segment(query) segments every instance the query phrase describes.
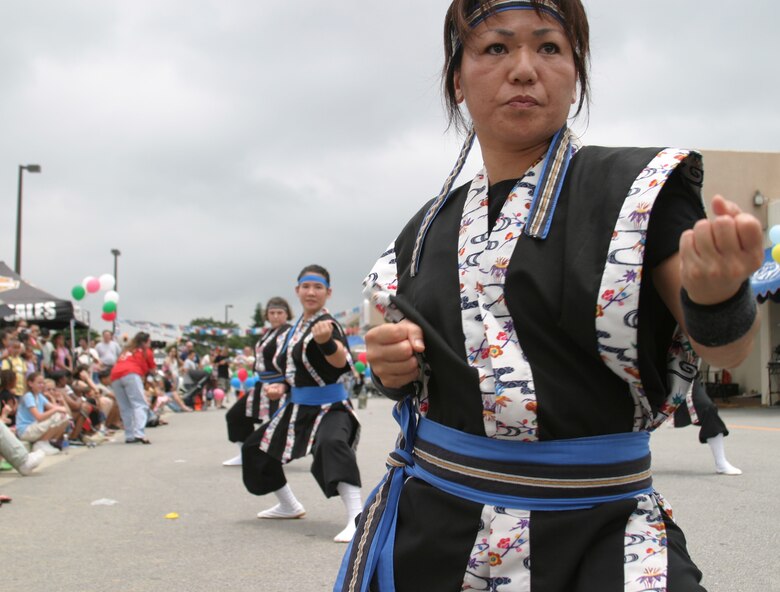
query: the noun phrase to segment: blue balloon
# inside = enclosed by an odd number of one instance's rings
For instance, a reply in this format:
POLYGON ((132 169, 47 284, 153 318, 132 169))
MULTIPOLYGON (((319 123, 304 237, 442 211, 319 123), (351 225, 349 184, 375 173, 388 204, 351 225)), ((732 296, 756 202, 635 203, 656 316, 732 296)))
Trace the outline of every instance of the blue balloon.
POLYGON ((250 389, 255 387, 257 380, 254 376, 249 376, 251 377, 248 377, 244 384, 245 384, 246 387, 250 389))
POLYGON ((775 225, 770 228, 769 233, 769 237, 772 243, 776 244, 780 243, 780 225, 775 225))
POLYGON ((232 378, 230 383, 232 387, 236 389, 240 389, 241 385, 241 381, 236 377, 235 377, 233 378, 232 378))

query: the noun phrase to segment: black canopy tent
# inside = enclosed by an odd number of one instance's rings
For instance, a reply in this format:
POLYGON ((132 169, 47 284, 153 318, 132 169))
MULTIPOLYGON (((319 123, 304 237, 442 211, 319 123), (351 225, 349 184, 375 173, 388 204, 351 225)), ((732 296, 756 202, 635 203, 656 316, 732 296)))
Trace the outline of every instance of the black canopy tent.
POLYGON ((80 310, 69 300, 58 298, 26 282, 3 262, 0 260, 0 325, 12 325, 21 320, 25 320, 29 323, 52 329, 62 329, 73 326, 88 327, 80 310))

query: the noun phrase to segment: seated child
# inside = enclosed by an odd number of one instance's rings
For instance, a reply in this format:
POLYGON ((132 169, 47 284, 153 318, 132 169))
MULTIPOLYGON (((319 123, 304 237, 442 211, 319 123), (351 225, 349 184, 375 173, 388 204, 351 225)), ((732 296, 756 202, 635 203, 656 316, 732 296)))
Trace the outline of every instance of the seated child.
POLYGON ((18 406, 16 421, 16 429, 19 439, 33 444, 33 451, 42 450, 48 455, 58 454, 60 451, 49 443, 49 440, 59 440, 65 433, 70 423, 68 408, 63 405, 50 402, 43 394, 45 385, 43 375, 38 372, 34 372, 27 377, 28 390, 23 396, 18 406))

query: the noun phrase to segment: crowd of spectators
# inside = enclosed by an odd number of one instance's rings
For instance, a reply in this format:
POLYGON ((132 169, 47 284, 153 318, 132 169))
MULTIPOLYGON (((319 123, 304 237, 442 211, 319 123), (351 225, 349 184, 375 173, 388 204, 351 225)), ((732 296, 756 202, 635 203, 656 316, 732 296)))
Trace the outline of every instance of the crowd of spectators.
MULTIPOLYGON (((117 430, 123 429, 119 405, 111 384, 111 371, 127 344, 120 343, 110 331, 104 331, 98 341, 92 341, 86 336, 80 338, 73 348, 68 335, 21 321, 16 326, 0 329, 0 470, 15 470, 24 475, 31 474, 46 456, 60 454, 64 446, 95 446, 111 438, 117 430)), ((163 416, 165 411, 182 412, 226 407, 230 398, 238 396, 241 387, 235 388, 235 374, 242 367, 250 374, 254 373, 255 357, 251 347, 235 351, 225 346, 212 346, 185 341, 164 350, 155 350, 156 369, 144 377, 144 394, 148 407, 147 428, 167 423, 163 416)), ((0 504, 11 499, 0 495, 0 504)))

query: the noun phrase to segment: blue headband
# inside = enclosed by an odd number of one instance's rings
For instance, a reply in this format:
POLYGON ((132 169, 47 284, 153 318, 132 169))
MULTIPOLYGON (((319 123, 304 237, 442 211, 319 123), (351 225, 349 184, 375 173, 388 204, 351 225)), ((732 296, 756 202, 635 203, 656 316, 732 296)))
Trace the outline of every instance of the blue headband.
POLYGON ((330 288, 329 284, 326 279, 321 276, 317 275, 305 275, 298 280, 298 286, 305 282, 314 282, 322 284, 327 288, 330 288))
MULTIPOLYGON (((472 30, 478 25, 485 20, 486 16, 491 16, 498 13, 510 10, 534 10, 538 9, 555 18, 562 26, 566 26, 565 21, 556 4, 549 0, 538 0, 535 4, 527 0, 498 0, 485 3, 485 10, 481 5, 465 19, 472 30)), ((452 42, 452 47, 453 55, 461 48, 461 42, 456 29, 451 30, 452 42)))

